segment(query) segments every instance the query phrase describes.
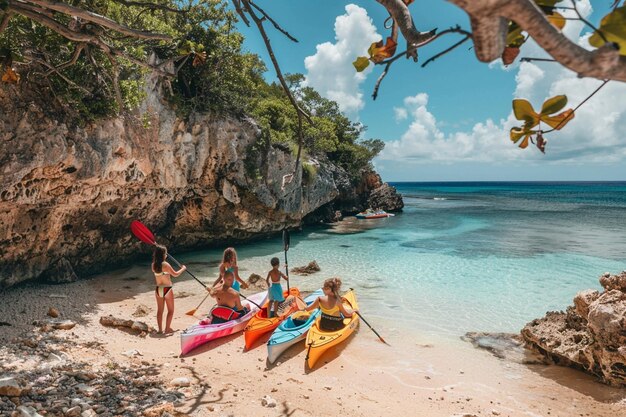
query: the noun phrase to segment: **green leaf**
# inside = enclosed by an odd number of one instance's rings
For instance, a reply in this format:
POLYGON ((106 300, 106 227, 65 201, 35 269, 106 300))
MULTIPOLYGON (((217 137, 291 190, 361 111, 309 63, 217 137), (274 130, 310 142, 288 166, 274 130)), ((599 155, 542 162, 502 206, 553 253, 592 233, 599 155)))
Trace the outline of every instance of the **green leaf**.
POLYGON ((554 7, 556 3, 557 3, 563 0, 535 0, 535 3, 540 6, 543 6, 554 7))
POLYGON ((524 121, 526 126, 527 124, 531 128, 535 126, 539 123, 539 114, 536 113, 528 100, 522 99, 514 99, 512 105, 513 103, 513 109, 516 119, 524 121))
POLYGON ((541 111, 541 115, 549 115, 558 112, 564 108, 568 101, 567 97, 564 95, 559 95, 548 99, 543 103, 541 111))
POLYGON ((509 28, 506 39, 506 46, 513 47, 519 47, 525 42, 526 38, 522 33, 522 28, 518 26, 515 22, 509 22, 509 28))
POLYGON ((355 68, 357 72, 361 72, 366 69, 369 65, 370 61, 367 57, 359 57, 352 63, 355 68))
MULTIPOLYGON (((613 42, 619 44, 620 55, 626 55, 626 6, 619 7, 604 17, 601 21, 599 29, 607 40, 609 42, 613 42)), ((605 42, 598 32, 594 32, 592 36, 589 39, 589 43, 593 46, 598 48, 604 45, 605 42)))

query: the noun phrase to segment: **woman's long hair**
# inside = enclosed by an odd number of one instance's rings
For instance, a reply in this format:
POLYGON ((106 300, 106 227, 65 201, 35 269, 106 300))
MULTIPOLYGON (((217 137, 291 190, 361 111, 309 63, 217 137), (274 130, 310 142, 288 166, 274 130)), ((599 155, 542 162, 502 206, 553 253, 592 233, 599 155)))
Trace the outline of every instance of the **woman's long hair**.
POLYGON ((160 245, 156 244, 154 249, 153 256, 152 268, 154 272, 161 273, 162 271, 162 264, 165 260, 167 250, 165 246, 160 245))
POLYGON ((229 247, 224 250, 222 264, 227 263, 228 263, 232 266, 233 265, 237 265, 237 254, 234 248, 230 247, 229 247))
POLYGON ((330 278, 324 281, 324 287, 328 287, 332 292, 335 297, 339 300, 341 298, 339 294, 340 289, 342 283, 340 279, 335 277, 336 278, 330 278))

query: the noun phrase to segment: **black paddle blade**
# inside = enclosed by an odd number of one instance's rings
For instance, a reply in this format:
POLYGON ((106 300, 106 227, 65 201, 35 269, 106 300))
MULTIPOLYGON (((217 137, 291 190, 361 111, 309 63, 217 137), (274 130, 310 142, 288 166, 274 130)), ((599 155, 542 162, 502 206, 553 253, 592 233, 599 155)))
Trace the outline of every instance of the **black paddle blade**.
POLYGON ((287 229, 285 229, 284 228, 282 237, 283 237, 284 249, 286 252, 289 248, 290 242, 290 237, 289 233, 287 229))

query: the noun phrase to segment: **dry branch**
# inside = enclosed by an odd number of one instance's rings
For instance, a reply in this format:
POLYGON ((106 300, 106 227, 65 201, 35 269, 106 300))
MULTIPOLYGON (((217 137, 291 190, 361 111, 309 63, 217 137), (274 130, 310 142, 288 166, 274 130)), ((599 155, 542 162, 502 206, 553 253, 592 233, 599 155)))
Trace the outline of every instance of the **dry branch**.
POLYGON ((475 50, 478 59, 484 62, 490 62, 500 57, 505 47, 504 42, 507 32, 507 22, 510 20, 515 22, 535 40, 537 44, 562 65, 577 73, 581 77, 589 77, 622 81, 626 81, 626 56, 621 56, 614 45, 608 44, 594 51, 588 51, 568 39, 548 21, 545 15, 537 5, 531 0, 447 0, 460 7, 470 16, 475 50))
POLYGON ((173 39, 168 35, 132 29, 118 23, 104 16, 79 8, 64 3, 44 0, 9 0, 9 5, 13 2, 21 5, 25 3, 30 3, 39 6, 43 9, 53 10, 64 14, 82 19, 102 26, 131 37, 141 39, 146 39, 170 41, 173 39))

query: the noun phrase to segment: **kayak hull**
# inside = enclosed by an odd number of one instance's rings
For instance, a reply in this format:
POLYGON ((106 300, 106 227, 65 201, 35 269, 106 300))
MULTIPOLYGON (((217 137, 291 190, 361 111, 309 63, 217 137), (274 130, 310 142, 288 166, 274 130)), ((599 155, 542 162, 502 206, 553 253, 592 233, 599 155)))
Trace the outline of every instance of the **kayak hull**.
MULTIPOLYGON (((190 327, 181 333, 181 355, 185 355, 194 349, 213 340, 233 334, 243 330, 249 321, 258 311, 258 307, 251 303, 248 303, 250 306, 250 312, 240 318, 223 323, 217 324, 197 324, 190 327)), ((267 298, 267 291, 263 291, 247 297, 257 304, 262 305, 267 298)), ((244 305, 247 303, 244 300, 244 305)))
MULTIPOLYGON (((268 359, 269 363, 274 363, 282 353, 295 344, 305 339, 307 332, 320 314, 320 310, 316 309, 309 314, 308 319, 302 324, 298 324, 297 317, 302 312, 295 312, 280 324, 272 334, 267 343, 268 359)), ((306 297, 304 301, 308 306, 315 301, 315 299, 323 295, 323 291, 320 289, 306 297)))
POLYGON ((376 219, 383 218, 392 217, 395 215, 390 213, 389 213, 386 213, 382 214, 377 214, 367 215, 357 214, 356 217, 358 219, 376 219))
MULTIPOLYGON (((275 329, 285 319, 297 309, 295 301, 287 311, 280 316, 276 317, 268 317, 269 300, 263 304, 262 309, 257 311, 255 315, 250 320, 244 330, 244 334, 245 350, 249 350, 255 343, 255 342, 265 334, 275 329)), ((293 286, 289 291, 284 291, 283 295, 285 299, 289 296, 299 297, 299 289, 293 286)))
MULTIPOLYGON (((327 331, 320 329, 320 317, 317 318, 311 327, 306 338, 307 355, 305 360, 310 370, 326 351, 332 347, 340 344, 346 340, 356 329, 359 323, 359 317, 356 313, 351 316, 344 319, 344 327, 336 331, 327 331)), ((353 309, 359 309, 353 289, 344 294, 344 306, 353 309)))

